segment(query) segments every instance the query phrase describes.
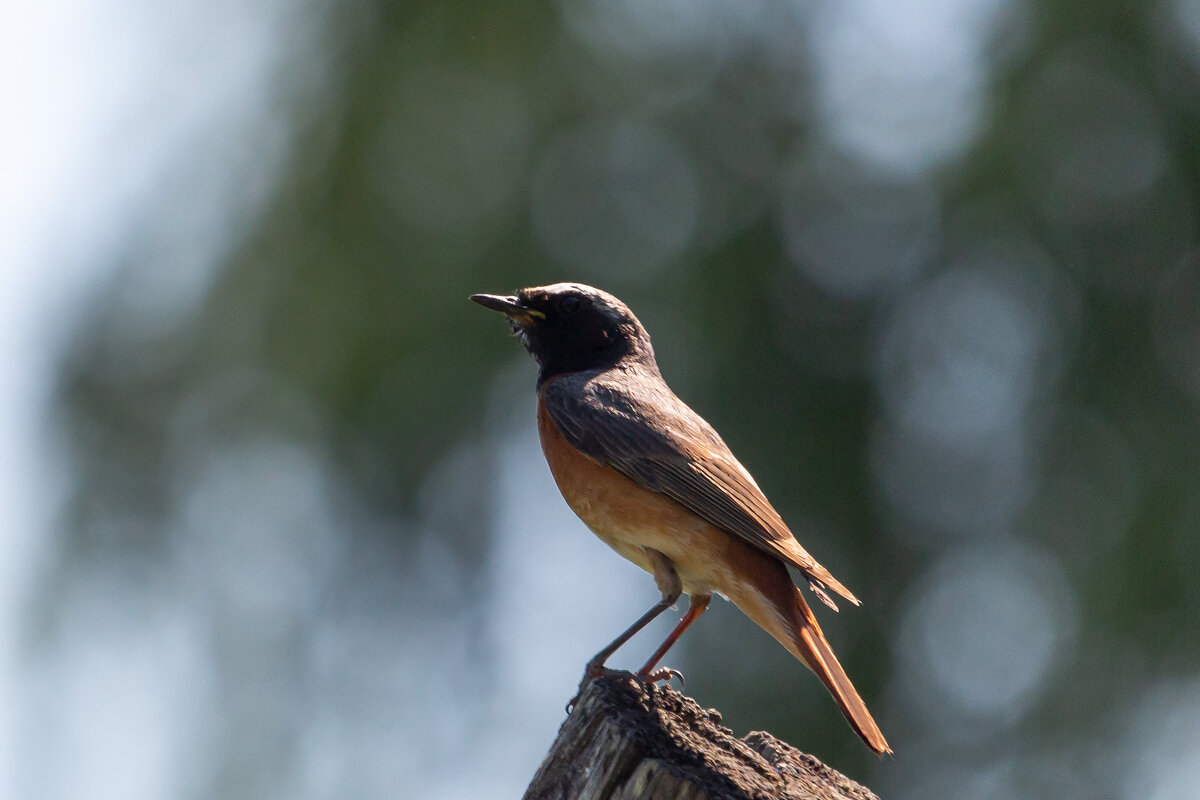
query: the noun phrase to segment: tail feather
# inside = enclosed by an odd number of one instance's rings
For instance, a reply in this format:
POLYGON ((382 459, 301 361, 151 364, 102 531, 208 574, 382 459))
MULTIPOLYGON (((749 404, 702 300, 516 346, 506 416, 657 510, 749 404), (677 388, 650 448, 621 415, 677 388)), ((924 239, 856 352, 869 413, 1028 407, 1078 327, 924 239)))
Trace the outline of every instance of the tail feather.
POLYGON ((845 672, 842 668, 799 589, 793 586, 795 600, 792 617, 792 642, 794 646, 787 648, 816 674, 832 695, 852 727, 869 747, 879 754, 888 754, 892 752, 884 736, 845 672))

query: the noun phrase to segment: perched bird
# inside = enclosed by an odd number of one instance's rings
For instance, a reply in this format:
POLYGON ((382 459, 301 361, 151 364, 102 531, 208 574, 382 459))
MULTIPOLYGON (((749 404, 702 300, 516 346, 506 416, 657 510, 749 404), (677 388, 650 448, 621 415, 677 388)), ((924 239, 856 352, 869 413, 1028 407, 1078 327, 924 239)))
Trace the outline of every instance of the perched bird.
POLYGON ((673 670, 654 670, 667 651, 708 606, 714 592, 726 597, 814 672, 825 685, 858 735, 876 754, 891 753, 887 741, 839 663, 787 567, 797 568, 819 598, 836 609, 826 589, 859 606, 858 599, 804 550, 754 481, 713 428, 671 391, 659 371, 648 333, 626 305, 609 293, 574 282, 522 289, 515 296, 471 295, 471 300, 503 314, 540 367, 537 385, 537 425, 543 452, 564 499, 589 528, 621 555, 654 575, 662 599, 588 663, 588 673, 598 674, 608 656, 687 592, 690 606, 681 621, 636 674, 650 682, 669 678, 673 670))

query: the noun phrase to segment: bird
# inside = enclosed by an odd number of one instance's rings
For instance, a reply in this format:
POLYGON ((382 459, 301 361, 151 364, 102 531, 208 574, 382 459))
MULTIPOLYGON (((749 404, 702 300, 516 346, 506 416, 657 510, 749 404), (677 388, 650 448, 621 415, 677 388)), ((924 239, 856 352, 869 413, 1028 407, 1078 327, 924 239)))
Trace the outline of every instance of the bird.
POLYGON ((543 454, 563 498, 579 518, 614 551, 653 575, 661 599, 588 662, 586 675, 602 674, 607 658, 686 593, 689 606, 676 626, 635 675, 647 683, 667 680, 678 672, 655 668, 688 627, 706 611, 714 593, 724 596, 818 676, 858 736, 878 755, 892 753, 886 739, 836 657, 788 567, 798 570, 818 599, 837 610, 830 591, 857 606, 861 602, 803 548, 751 476, 708 422, 676 396, 661 375, 648 332, 629 308, 614 295, 588 285, 570 282, 524 288, 511 295, 474 294, 468 299, 502 314, 538 365, 536 423, 543 454))

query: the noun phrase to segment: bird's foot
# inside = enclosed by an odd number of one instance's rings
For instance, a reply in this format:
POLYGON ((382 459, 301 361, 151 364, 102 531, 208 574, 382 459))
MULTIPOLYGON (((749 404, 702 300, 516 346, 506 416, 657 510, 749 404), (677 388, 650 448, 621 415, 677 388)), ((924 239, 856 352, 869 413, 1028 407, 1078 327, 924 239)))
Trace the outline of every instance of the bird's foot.
POLYGON ((672 668, 661 668, 652 672, 640 672, 636 673, 636 677, 642 682, 647 685, 653 685, 659 682, 668 682, 673 678, 679 679, 681 691, 685 688, 685 682, 684 677, 680 671, 672 668))
POLYGON ((566 714, 570 715, 583 691, 584 684, 589 680, 600 677, 609 671, 600 660, 593 659, 586 664, 584 674, 580 682, 576 695, 569 700, 565 707, 566 714))

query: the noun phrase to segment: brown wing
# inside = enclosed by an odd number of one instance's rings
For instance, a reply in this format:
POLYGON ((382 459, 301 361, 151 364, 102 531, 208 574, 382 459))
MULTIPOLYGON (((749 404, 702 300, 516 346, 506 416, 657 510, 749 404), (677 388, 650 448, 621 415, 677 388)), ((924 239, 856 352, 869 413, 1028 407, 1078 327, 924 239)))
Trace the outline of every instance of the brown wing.
POLYGON ((819 587, 825 585, 857 606, 860 601, 803 549, 752 478, 712 428, 673 394, 657 374, 612 371, 576 373, 551 380, 542 389, 542 404, 569 443, 598 462, 609 465, 646 488, 665 494, 713 524, 800 569, 823 600, 830 602, 819 587))

